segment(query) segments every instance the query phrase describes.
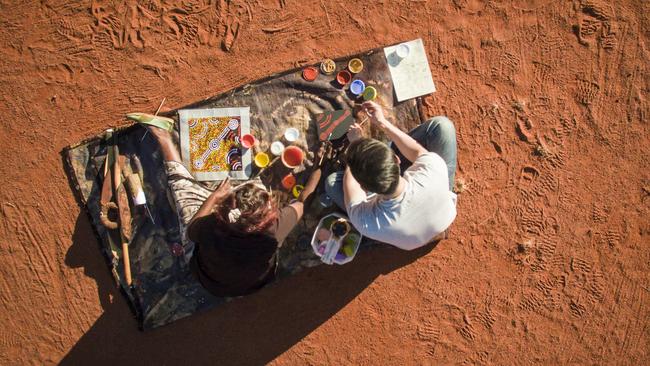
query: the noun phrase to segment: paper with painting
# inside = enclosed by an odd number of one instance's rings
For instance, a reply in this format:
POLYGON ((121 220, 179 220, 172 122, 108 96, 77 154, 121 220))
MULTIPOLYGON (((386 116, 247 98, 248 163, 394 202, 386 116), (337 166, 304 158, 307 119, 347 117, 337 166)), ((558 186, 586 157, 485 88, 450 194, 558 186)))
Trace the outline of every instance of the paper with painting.
POLYGON ((242 135, 250 133, 249 107, 235 107, 231 108, 223 108, 179 110, 181 153, 184 165, 197 180, 204 181, 222 180, 228 177, 232 179, 248 179, 251 174, 251 151, 242 147, 240 140, 242 135))

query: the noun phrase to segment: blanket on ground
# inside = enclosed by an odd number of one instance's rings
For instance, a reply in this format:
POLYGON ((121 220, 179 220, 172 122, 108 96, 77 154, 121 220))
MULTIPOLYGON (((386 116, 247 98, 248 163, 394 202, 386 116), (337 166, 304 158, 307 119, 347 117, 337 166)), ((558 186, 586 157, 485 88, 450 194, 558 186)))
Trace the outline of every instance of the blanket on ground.
MULTIPOLYGON (((181 241, 178 220, 173 201, 169 195, 162 160, 157 144, 150 136, 142 139, 146 130, 139 125, 116 129, 119 153, 138 156, 141 161, 144 173, 144 189, 153 221, 144 212, 134 211, 132 225, 133 234, 129 247, 133 286, 126 286, 123 276, 123 265, 119 248, 111 247, 111 234, 100 222, 100 197, 103 166, 108 149, 101 134, 66 148, 63 153, 66 166, 73 189, 89 216, 114 276, 131 306, 142 330, 155 328, 200 311, 215 307, 232 299, 215 297, 202 288, 190 271, 186 259, 175 250, 181 241)), ((287 127, 294 127, 302 131, 300 143, 312 149, 318 143, 317 127, 314 121, 316 116, 327 111, 353 108, 356 99, 347 89, 336 84, 335 75, 319 75, 315 81, 310 82, 303 79, 300 68, 281 73, 182 108, 213 108, 237 106, 250 106, 251 127, 260 141, 260 149, 266 150, 271 141, 279 138, 287 127)), ((378 89, 378 102, 385 107, 387 116, 403 129, 408 130, 420 122, 416 99, 397 103, 383 50, 377 49, 365 53, 336 60, 338 70, 344 69, 351 58, 357 57, 364 61, 364 69, 355 76, 378 89)), ((311 236, 321 214, 317 203, 307 210, 305 217, 280 250, 278 280, 306 268, 321 264, 319 258, 313 254, 310 244, 311 236)), ((176 110, 164 114, 177 120, 176 110)), ((376 137, 377 131, 370 131, 376 137)))

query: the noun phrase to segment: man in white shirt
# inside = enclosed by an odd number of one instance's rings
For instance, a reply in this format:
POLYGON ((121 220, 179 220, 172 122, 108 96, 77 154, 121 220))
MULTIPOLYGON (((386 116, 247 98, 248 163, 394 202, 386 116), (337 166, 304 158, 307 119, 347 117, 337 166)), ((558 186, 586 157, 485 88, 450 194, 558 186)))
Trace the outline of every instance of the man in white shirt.
POLYGON ((445 117, 436 117, 420 125, 407 134, 395 126, 386 119, 380 106, 373 102, 366 102, 362 106, 371 117, 371 122, 384 131, 399 151, 395 151, 380 141, 363 137, 359 125, 353 125, 347 135, 351 143, 347 152, 347 166, 344 172, 335 173, 329 176, 326 183, 326 192, 338 205, 346 210, 353 225, 365 236, 407 250, 416 249, 440 238, 456 217, 456 196, 452 191, 456 167, 456 139, 454 124, 445 117))

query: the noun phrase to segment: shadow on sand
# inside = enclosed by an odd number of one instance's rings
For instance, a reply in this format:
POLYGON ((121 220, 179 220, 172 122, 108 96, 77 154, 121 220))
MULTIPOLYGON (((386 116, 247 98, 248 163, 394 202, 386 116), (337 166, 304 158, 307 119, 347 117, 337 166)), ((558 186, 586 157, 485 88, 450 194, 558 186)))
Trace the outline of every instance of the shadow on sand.
POLYGON ((114 283, 101 254, 87 215, 82 211, 77 220, 72 245, 67 252, 65 264, 74 268, 83 267, 85 274, 97 282, 100 302, 104 312, 61 361, 62 365, 106 364, 130 364, 143 361, 147 364, 240 365, 257 365, 266 364, 290 348, 335 314, 358 295, 378 277, 410 263, 430 252, 435 247, 431 245, 409 252, 387 247, 362 252, 352 263, 342 266, 319 266, 285 279, 252 295, 242 298, 151 331, 141 332, 125 300, 114 283))

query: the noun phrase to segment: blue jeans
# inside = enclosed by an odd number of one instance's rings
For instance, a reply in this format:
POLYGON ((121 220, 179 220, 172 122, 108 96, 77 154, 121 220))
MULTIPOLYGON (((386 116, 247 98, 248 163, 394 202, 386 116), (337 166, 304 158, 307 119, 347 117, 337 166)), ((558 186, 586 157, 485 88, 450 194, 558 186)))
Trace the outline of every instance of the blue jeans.
MULTIPOLYGON (((408 133, 410 136, 429 151, 434 152, 443 158, 446 163, 448 169, 449 189, 453 189, 457 162, 457 150, 456 133, 454 125, 449 119, 443 116, 437 116, 421 124, 408 133)), ((342 179, 343 177, 343 172, 336 172, 328 176, 325 183, 325 188, 326 192, 339 207, 345 209, 342 179)), ((412 163, 405 158, 393 143, 392 147, 395 152, 401 161, 400 167, 402 174, 412 163)))

